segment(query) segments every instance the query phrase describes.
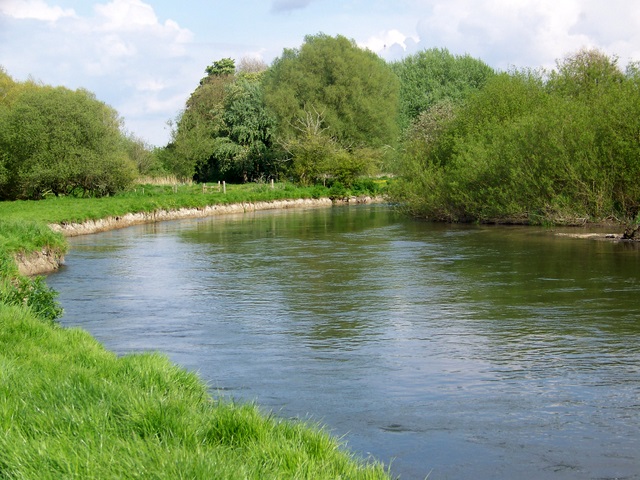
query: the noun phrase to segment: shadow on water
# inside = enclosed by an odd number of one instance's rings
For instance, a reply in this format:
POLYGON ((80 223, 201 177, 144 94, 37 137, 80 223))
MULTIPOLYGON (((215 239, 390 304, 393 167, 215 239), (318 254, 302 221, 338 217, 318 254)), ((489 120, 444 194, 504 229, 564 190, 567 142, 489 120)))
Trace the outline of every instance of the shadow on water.
POLYGON ((392 465, 392 472, 405 478, 492 478, 582 479, 587 478, 640 478, 640 251, 632 245, 561 237, 544 228, 433 225, 404 219, 385 206, 360 207, 269 212, 158 224, 74 239, 65 270, 48 278, 66 310, 63 324, 82 326, 117 353, 152 349, 165 352, 175 361, 200 373, 214 392, 257 403, 281 416, 318 419, 362 456, 372 455, 392 465))

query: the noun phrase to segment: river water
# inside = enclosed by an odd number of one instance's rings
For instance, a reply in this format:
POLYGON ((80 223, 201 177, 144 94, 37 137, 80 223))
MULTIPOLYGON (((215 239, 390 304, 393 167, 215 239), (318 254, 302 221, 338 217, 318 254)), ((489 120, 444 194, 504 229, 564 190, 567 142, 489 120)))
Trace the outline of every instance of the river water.
POLYGON ((388 207, 376 205, 256 213, 152 224, 70 239, 72 249, 62 270, 47 279, 66 311, 61 323, 86 329, 108 348, 120 354, 149 350, 164 352, 174 361, 196 372, 211 386, 212 394, 253 402, 276 415, 320 422, 359 456, 377 458, 403 479, 580 479, 640 479, 640 251, 635 245, 557 236, 553 230, 528 227, 457 226, 422 223, 401 217, 388 207))

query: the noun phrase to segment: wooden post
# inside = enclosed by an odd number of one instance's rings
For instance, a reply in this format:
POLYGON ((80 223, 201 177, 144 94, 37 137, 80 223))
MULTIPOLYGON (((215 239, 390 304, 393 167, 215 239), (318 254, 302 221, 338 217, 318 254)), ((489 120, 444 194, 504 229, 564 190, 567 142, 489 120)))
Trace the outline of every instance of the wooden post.
POLYGON ((219 193, 221 190, 221 183, 222 182, 218 181, 218 185, 217 190, 219 193))
POLYGON ((275 180, 271 179, 271 188, 273 191, 274 187, 274 181, 275 180))
POLYGON ((222 181, 223 193, 227 194, 226 193, 226 181, 222 181))

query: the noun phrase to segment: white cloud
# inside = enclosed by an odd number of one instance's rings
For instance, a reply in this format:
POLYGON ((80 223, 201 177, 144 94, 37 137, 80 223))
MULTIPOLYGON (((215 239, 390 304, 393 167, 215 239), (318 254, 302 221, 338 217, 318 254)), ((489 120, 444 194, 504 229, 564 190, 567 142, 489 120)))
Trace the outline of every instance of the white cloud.
POLYGON ((380 32, 376 35, 371 37, 365 42, 360 45, 372 51, 378 53, 383 53, 386 49, 390 49, 396 46, 401 47, 402 51, 406 51, 410 45, 412 45, 419 40, 417 37, 410 37, 395 29, 380 32))
POLYGON ((469 53, 496 68, 554 66, 556 60, 583 47, 597 47, 609 54, 618 54, 622 64, 630 59, 640 60, 640 3, 636 0, 459 0, 398 0, 394 2, 354 0, 245 0, 234 2, 144 0, 0 0, 0 62, 15 79, 25 79, 30 75, 48 84, 86 88, 117 109, 125 118, 128 128, 155 144, 167 143, 168 132, 162 130, 165 121, 176 116, 204 73, 204 68, 215 59, 229 57, 237 59, 250 55, 270 61, 285 48, 299 47, 305 35, 321 31, 357 39, 359 43, 389 60, 396 60, 423 49, 446 48, 454 54, 469 53))
POLYGON ((74 9, 64 9, 58 6, 51 7, 42 0, 3 0, 0 3, 0 13, 16 19, 30 19, 53 22, 65 17, 76 17, 74 9))
POLYGON ((126 31, 135 31, 146 27, 155 28, 158 24, 158 19, 151 5, 146 4, 139 0, 113 0, 106 4, 96 4, 95 11, 100 15, 100 27, 105 30, 126 31))
POLYGON ((599 47, 609 54, 618 54, 622 60, 640 57, 640 3, 632 0, 610 0, 605 3, 598 0, 485 0, 451 0, 439 2, 416 0, 413 4, 417 11, 422 11, 415 24, 415 33, 391 29, 370 38, 362 44, 389 60, 430 48, 446 48, 456 54, 469 54, 482 60, 499 69, 507 69, 511 67, 538 67, 553 68, 556 60, 585 47, 599 47))
MULTIPOLYGON (((162 125, 177 114, 181 106, 175 99, 181 97, 183 106, 189 93, 197 84, 206 61, 193 59, 192 44, 193 34, 173 20, 160 21, 152 7, 140 0, 111 0, 94 6, 92 14, 67 16, 66 20, 51 24, 50 28, 33 28, 33 23, 24 22, 24 17, 14 15, 5 22, 8 30, 1 35, 12 40, 12 49, 0 48, 0 61, 11 75, 18 79, 31 75, 48 84, 77 88, 82 87, 96 93, 97 97, 115 108, 124 116, 127 127, 156 145, 167 142, 167 132, 162 132, 162 125), (157 129, 149 129, 154 122, 157 129)), ((57 12, 62 9, 37 1, 39 12, 57 12)), ((10 5, 12 13, 17 11, 14 4, 0 0, 3 13, 10 5)), ((32 9, 30 19, 38 19, 32 9)), ((53 13, 45 19, 52 20, 53 13)))

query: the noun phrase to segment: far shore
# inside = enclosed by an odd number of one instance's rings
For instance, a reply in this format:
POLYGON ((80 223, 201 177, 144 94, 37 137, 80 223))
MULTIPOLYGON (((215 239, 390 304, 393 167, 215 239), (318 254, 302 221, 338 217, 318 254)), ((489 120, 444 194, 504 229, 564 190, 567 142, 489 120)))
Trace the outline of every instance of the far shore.
MULTIPOLYGON (((339 200, 333 200, 328 198, 279 200, 260 202, 247 202, 225 205, 212 205, 201 208, 184 208, 173 210, 158 210, 151 212, 128 213, 122 216, 110 217, 78 223, 49 224, 51 230, 62 233, 65 237, 93 234, 123 228, 135 225, 190 218, 202 218, 219 215, 255 212, 254 211, 298 208, 305 208, 328 207, 334 205, 355 205, 360 204, 383 203, 387 201, 385 197, 354 196, 339 200)), ((64 259, 45 250, 23 254, 16 255, 16 261, 21 275, 30 276, 52 273, 57 270, 64 259)))

